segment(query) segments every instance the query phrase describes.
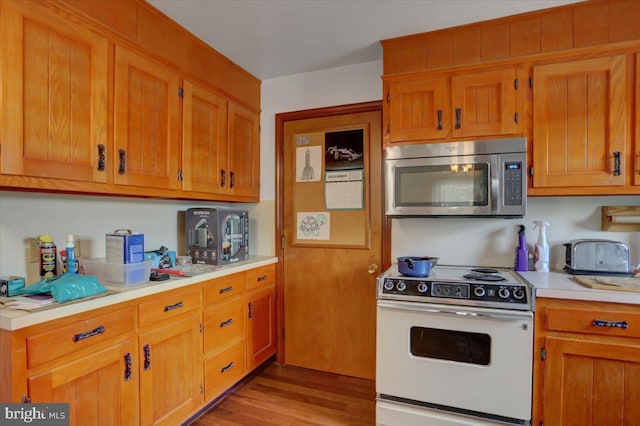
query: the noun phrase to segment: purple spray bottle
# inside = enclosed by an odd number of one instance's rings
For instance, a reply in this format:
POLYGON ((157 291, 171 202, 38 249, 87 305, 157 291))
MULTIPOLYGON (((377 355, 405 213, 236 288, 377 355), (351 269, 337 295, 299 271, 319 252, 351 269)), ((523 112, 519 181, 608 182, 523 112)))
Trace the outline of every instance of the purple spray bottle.
POLYGON ((518 225, 518 245, 516 249, 515 262, 514 271, 528 271, 528 251, 526 243, 525 232, 525 225, 518 225))

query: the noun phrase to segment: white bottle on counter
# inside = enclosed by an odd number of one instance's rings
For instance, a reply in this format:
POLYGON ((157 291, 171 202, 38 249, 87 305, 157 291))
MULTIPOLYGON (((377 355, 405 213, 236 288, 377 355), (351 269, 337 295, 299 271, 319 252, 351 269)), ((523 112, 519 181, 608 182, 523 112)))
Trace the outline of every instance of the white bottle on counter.
POLYGON ((547 239, 546 230, 550 225, 548 222, 540 220, 532 222, 534 223, 534 229, 537 228, 539 229, 539 234, 538 239, 535 245, 534 264, 535 270, 541 272, 549 272, 549 247, 547 239))

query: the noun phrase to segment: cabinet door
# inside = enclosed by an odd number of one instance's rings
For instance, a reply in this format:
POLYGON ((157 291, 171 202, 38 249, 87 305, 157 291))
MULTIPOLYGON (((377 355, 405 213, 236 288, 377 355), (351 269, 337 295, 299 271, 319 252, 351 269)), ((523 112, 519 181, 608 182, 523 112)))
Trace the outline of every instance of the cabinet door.
POLYGON ((434 76, 389 83, 389 97, 386 105, 389 109, 389 122, 387 126, 387 130, 391 142, 418 140, 443 139, 450 135, 451 121, 451 110, 449 100, 448 80, 444 77, 434 76))
POLYGON ((633 425, 640 424, 640 406, 637 402, 640 397, 640 345, 636 343, 621 344, 548 337, 544 340, 546 352, 544 383, 544 416, 543 421, 545 426, 561 425, 592 426, 604 425, 613 426, 633 425))
POLYGON ((77 24, 72 27, 63 17, 32 2, 7 1, 0 4, 0 35, 2 42, 0 57, 4 58, 1 65, 2 85, 0 129, 2 141, 0 169, 3 174, 9 174, 92 182, 107 182, 104 157, 107 149, 107 79, 108 41, 77 24))
POLYGON ((640 123, 640 53, 635 54, 635 68, 636 72, 635 87, 635 91, 636 95, 635 100, 635 113, 636 111, 635 120, 635 146, 634 144, 635 152, 634 157, 635 163, 635 167, 633 171, 633 185, 640 185, 640 125, 637 123, 640 123))
POLYGON ((227 100, 213 92, 188 81, 184 81, 183 115, 183 163, 182 168, 183 176, 182 189, 188 191, 196 191, 215 194, 226 193, 229 181, 228 177, 227 154, 227 100))
POLYGON ((134 341, 127 341, 77 360, 58 366, 28 379, 30 400, 34 403, 69 403, 69 425, 139 425, 138 396, 138 376, 139 372, 134 341))
POLYGON ((248 372, 256 367, 275 353, 276 338, 275 329, 275 286, 269 286, 254 291, 247 294, 247 368, 248 372))
POLYGON ((228 132, 229 144, 228 152, 229 164, 228 194, 259 198, 260 152, 259 129, 259 115, 237 104, 229 102, 229 128, 228 132))
POLYGON ((141 424, 145 425, 160 424, 173 425, 184 419, 194 411, 202 401, 201 389, 203 369, 200 330, 200 316, 197 315, 154 328, 140 334, 139 338, 140 350, 140 407, 141 424))
POLYGON ((621 55, 569 62, 535 66, 533 72, 534 77, 533 100, 533 164, 534 170, 533 187, 573 187, 625 185, 625 139, 627 125, 626 64, 625 57, 621 55))
POLYGON ((453 115, 453 136, 460 137, 499 135, 515 134, 520 131, 520 116, 523 112, 518 110, 518 102, 516 84, 516 68, 480 72, 452 76, 453 115))
POLYGON ((180 161, 180 147, 179 114, 180 110, 179 93, 180 78, 173 71, 154 61, 145 58, 120 46, 116 46, 115 59, 115 124, 114 183, 119 184, 164 189, 175 189, 179 187, 178 172, 180 161))

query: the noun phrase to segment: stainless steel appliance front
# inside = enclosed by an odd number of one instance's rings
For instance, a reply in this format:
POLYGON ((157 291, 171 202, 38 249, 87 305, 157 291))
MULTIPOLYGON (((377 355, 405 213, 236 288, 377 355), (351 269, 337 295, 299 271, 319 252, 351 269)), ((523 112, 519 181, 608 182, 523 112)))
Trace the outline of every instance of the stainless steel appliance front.
POLYGON ((393 146, 385 150, 385 181, 386 215, 394 217, 421 216, 445 216, 522 217, 526 212, 526 190, 527 142, 525 137, 504 139, 393 146))

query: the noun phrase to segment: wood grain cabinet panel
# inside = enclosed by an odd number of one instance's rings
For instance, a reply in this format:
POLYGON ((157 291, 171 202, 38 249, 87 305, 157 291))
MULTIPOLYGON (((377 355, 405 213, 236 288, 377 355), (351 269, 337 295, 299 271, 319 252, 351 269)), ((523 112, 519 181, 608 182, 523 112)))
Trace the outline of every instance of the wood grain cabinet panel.
POLYGON ((178 176, 180 160, 180 105, 179 92, 181 80, 177 74, 168 68, 121 46, 116 46, 115 57, 115 118, 113 167, 114 184, 164 189, 178 189, 180 185, 178 176))
POLYGON ((183 176, 182 189, 186 191, 195 191, 216 194, 225 193, 228 185, 228 139, 227 134, 228 112, 227 100, 216 93, 186 79, 183 84, 184 93, 183 106, 183 155, 182 172, 183 176))
POLYGON ((640 185, 640 53, 635 53, 635 64, 636 76, 634 84, 635 84, 635 144, 633 145, 634 153, 633 179, 632 180, 633 185, 640 185))
POLYGON ((64 16, 42 6, 15 1, 0 3, 0 45, 2 84, 0 131, 2 135, 2 155, 0 159, 0 170, 2 174, 63 179, 78 181, 102 183, 107 181, 106 158, 108 154, 107 135, 108 40, 80 25, 70 26, 64 16))
POLYGON ((274 354, 276 350, 275 305, 275 286, 272 284, 257 289, 247 293, 246 301, 247 317, 247 346, 246 350, 247 358, 247 370, 251 371, 274 354))
POLYGON ((534 84, 533 91, 533 187, 591 187, 602 186, 605 194, 607 186, 625 185, 627 172, 626 165, 627 155, 625 139, 627 132, 626 56, 612 56, 534 66, 533 71, 534 84))
POLYGON ((251 197, 255 198, 259 197, 260 159, 260 145, 259 128, 260 118, 258 114, 239 104, 229 101, 228 140, 229 145, 228 152, 228 188, 227 193, 230 195, 251 197))
POLYGON ((69 424, 73 426, 90 425, 139 425, 138 398, 138 364, 135 344, 132 339, 69 362, 63 362, 50 369, 32 376, 28 378, 30 400, 34 403, 69 403, 69 424))
POLYGON ((549 299, 538 299, 535 319, 534 348, 534 395, 532 424, 543 424, 547 426, 573 425, 606 426, 623 426, 640 424, 640 405, 636 404, 640 396, 640 340, 636 328, 640 312, 636 305, 549 299))

